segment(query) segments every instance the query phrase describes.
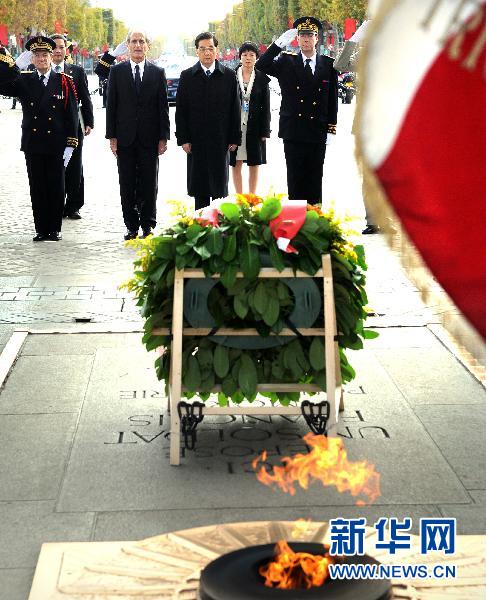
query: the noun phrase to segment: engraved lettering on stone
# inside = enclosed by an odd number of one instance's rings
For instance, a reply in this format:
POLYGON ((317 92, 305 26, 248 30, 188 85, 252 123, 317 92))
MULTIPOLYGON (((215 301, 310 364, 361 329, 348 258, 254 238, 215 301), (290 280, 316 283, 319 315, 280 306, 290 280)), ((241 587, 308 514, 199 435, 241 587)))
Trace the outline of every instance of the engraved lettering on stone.
POLYGON ((386 429, 382 427, 376 426, 365 426, 367 427, 362 427, 358 430, 362 438, 371 437, 375 438, 377 437, 381 437, 381 435, 385 438, 390 438, 390 436, 386 429), (365 435, 364 436, 362 432, 365 430, 370 430, 376 432, 380 432, 382 433, 377 435, 373 433, 373 434, 369 436, 365 435))
POLYGON ((104 442, 105 445, 109 445, 116 444, 116 445, 121 444, 135 444, 138 442, 134 441, 124 441, 124 437, 126 432, 122 431, 118 433, 118 440, 115 442, 104 442))

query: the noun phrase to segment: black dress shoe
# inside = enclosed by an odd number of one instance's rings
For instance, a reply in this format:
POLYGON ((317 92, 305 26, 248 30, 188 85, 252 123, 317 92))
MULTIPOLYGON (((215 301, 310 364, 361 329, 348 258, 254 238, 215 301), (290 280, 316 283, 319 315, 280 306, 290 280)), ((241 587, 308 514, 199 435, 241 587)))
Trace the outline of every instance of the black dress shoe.
POLYGON ((138 235, 138 231, 128 230, 127 230, 124 236, 124 240, 130 240, 135 239, 138 235))
POLYGON ((51 241, 58 241, 62 240, 62 234, 59 232, 52 232, 48 235, 47 239, 51 241))
POLYGON ((153 232, 151 228, 147 228, 149 229, 143 229, 142 232, 142 236, 141 234, 140 238, 143 239, 149 236, 149 235, 153 235, 153 232))
POLYGON ((67 217, 70 219, 77 220, 82 218, 82 217, 79 212, 80 211, 73 211, 69 213, 68 212, 67 217))
POLYGON ((370 224, 362 231, 362 234, 373 234, 378 233, 380 232, 380 228, 378 226, 370 224))
POLYGON ((48 239, 48 235, 38 233, 33 237, 33 241, 35 242, 44 241, 48 239))

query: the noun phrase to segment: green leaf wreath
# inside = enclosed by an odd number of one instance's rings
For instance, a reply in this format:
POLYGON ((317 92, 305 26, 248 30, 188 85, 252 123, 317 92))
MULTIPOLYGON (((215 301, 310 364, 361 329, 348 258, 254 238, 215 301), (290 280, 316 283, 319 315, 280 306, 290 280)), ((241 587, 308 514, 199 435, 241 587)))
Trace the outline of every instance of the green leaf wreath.
MULTIPOLYGON (((343 383, 352 380, 356 374, 345 355, 345 348, 358 349, 363 348, 363 339, 376 337, 376 333, 365 329, 367 296, 364 287, 366 265, 363 246, 348 242, 333 213, 323 214, 318 207, 308 205, 305 222, 291 243, 298 253, 289 254, 280 251, 268 223, 280 214, 282 207, 279 196, 271 196, 264 200, 254 195, 238 195, 236 203, 223 203, 219 208, 216 222, 211 222, 181 209, 175 223, 156 236, 131 241, 126 244, 138 249, 134 277, 122 286, 134 293, 145 320, 143 342, 149 352, 163 345, 165 351, 154 361, 158 379, 168 381, 170 366, 170 337, 152 333, 157 328, 171 328, 175 269, 202 268, 206 276, 220 274, 220 284, 214 286, 208 296, 208 308, 218 327, 256 328, 262 339, 282 331, 295 304, 295 299, 288 286, 279 279, 257 279, 264 258, 279 272, 288 267, 313 275, 322 267, 321 254, 329 252, 331 256, 337 321, 340 364, 343 383), (239 271, 244 273, 244 278, 236 278, 239 271)), ((215 385, 222 386, 218 398, 220 405, 255 400, 257 393, 257 385, 263 383, 315 383, 324 391, 326 386, 324 345, 321 337, 293 337, 291 341, 274 347, 251 349, 228 347, 214 341, 213 337, 183 337, 182 373, 185 397, 197 396, 206 401, 215 385)), ((275 403, 286 405, 299 400, 300 392, 261 393, 275 403)), ((323 323, 322 309, 317 322, 323 323)))

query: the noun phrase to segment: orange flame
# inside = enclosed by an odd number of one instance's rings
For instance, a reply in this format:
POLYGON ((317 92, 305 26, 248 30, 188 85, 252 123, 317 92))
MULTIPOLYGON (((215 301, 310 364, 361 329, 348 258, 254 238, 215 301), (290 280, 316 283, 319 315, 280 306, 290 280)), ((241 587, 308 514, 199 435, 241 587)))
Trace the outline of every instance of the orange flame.
POLYGON ((289 546, 286 541, 283 540, 278 542, 275 548, 276 555, 275 560, 259 567, 259 572, 265 579, 265 586, 270 587, 275 587, 281 589, 309 589, 316 586, 321 586, 328 576, 328 566, 335 561, 326 553, 323 546, 324 555, 318 555, 302 552, 294 552, 289 546))
MULTIPOLYGON (((304 489, 308 489, 310 484, 318 480, 325 486, 335 486, 339 493, 350 492, 353 497, 363 495, 368 499, 368 503, 374 502, 380 495, 380 475, 375 469, 374 465, 365 461, 352 462, 348 460, 342 439, 337 437, 329 438, 319 435, 308 433, 303 439, 312 450, 307 454, 297 454, 293 457, 285 457, 281 459, 284 466, 273 466, 273 475, 261 465, 257 473, 257 479, 262 483, 269 486, 276 485, 285 493, 295 494, 295 481, 304 489)), ((257 470, 259 461, 265 462, 268 454, 264 452, 252 462, 253 469, 257 470)), ((362 500, 357 500, 356 505, 361 506, 367 503, 362 500)))

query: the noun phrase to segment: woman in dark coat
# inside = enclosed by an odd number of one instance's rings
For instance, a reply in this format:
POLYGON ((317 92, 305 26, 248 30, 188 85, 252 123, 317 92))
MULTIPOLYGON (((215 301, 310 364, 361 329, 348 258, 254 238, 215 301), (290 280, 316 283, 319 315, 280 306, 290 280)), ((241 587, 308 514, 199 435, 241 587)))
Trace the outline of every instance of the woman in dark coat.
POLYGON ((241 118, 242 144, 235 151, 230 153, 230 164, 233 168, 232 170, 234 186, 237 193, 243 193, 242 176, 242 166, 245 161, 249 168, 249 193, 255 194, 257 186, 259 165, 266 164, 266 138, 270 138, 270 102, 269 77, 253 67, 259 55, 259 51, 256 45, 251 42, 246 42, 239 48, 239 55, 241 62, 236 71, 238 82, 238 89, 241 106, 241 118))

